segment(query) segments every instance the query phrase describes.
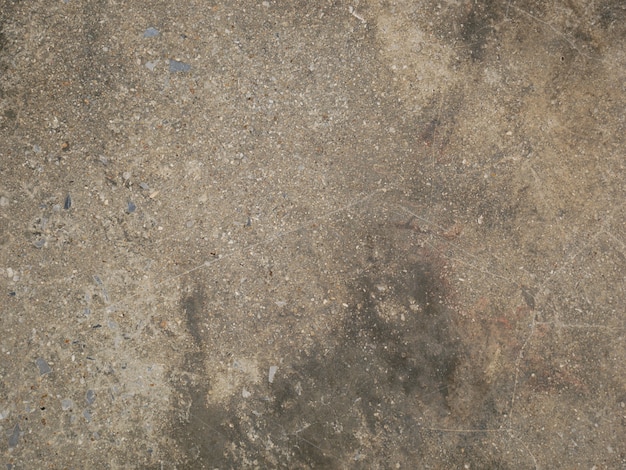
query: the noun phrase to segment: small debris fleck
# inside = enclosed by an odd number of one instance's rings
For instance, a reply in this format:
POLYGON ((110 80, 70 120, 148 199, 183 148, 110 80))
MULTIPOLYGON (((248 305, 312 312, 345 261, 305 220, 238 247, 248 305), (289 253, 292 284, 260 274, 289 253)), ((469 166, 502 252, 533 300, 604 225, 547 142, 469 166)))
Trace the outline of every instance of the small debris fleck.
POLYGON ((42 358, 37 358, 36 361, 35 361, 40 373, 40 375, 44 375, 48 374, 52 372, 52 370, 46 361, 42 358))
POLYGON ((41 238, 39 239, 38 239, 33 243, 36 248, 43 248, 46 242, 45 239, 41 238))
POLYGON ((276 371, 277 373, 278 367, 277 366, 270 366, 268 380, 270 384, 273 383, 275 377, 276 371))
POLYGON ((61 146, 61 150, 65 152, 68 152, 70 149, 70 143, 68 141, 64 141, 61 146))
POLYGON ((132 201, 128 201, 127 209, 127 213, 130 213, 128 214, 135 212, 136 208, 136 206, 134 202, 132 201))
POLYGON ((158 36, 161 33, 157 29, 153 27, 148 27, 144 32, 144 38, 150 38, 158 36))
POLYGON ((191 68, 191 65, 183 62, 170 59, 169 62, 169 71, 174 73, 181 72, 189 72, 191 68))
POLYGON ((62 399, 61 402, 61 406, 63 411, 65 411, 70 410, 73 406, 73 401, 70 399, 62 399))
POLYGON ((10 436, 9 435, 8 444, 9 448, 13 448, 17 446, 19 439, 21 431, 21 430, 18 423, 14 427, 12 432, 10 436))
POLYGON ((64 204, 64 208, 65 210, 69 210, 71 208, 72 202, 71 195, 68 193, 65 199, 64 204))

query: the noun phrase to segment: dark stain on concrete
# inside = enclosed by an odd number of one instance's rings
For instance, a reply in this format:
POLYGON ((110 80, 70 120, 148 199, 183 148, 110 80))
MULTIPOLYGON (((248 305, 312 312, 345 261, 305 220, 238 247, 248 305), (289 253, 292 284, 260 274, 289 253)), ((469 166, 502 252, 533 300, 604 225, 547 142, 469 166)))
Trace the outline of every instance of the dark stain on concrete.
POLYGON ((445 310, 440 303, 445 296, 444 288, 434 281, 437 274, 429 264, 416 263, 401 271, 398 276, 391 279, 362 279, 361 284, 361 300, 346 322, 346 340, 359 350, 364 344, 375 344, 378 348, 376 354, 384 367, 387 380, 391 388, 406 394, 429 394, 431 403, 435 397, 445 399, 447 388, 456 367, 459 344, 452 332, 453 326, 445 310), (402 311, 385 313, 385 304, 390 298, 402 311), (383 295, 378 291, 381 281, 385 287, 383 295))
POLYGON ((600 20, 599 23, 605 29, 615 28, 618 25, 623 25, 626 18, 626 6, 622 0, 615 0, 603 2, 597 6, 597 14, 600 20))
MULTIPOLYGON (((436 265, 427 260, 406 260, 397 265, 398 259, 386 258, 393 266, 380 265, 353 283, 353 305, 334 337, 324 339, 323 344, 293 357, 271 385, 266 382, 252 386, 252 397, 245 400, 235 393, 224 406, 206 405, 209 384, 180 383, 179 392, 182 401, 190 402, 188 417, 179 421, 181 426, 176 432, 176 439, 196 468, 232 467, 253 461, 262 466, 299 468, 336 468, 348 465, 372 465, 402 454, 410 462, 422 439, 420 432, 404 433, 406 429, 415 428, 423 412, 444 416, 449 415, 448 390, 455 386, 455 375, 463 349, 449 311, 445 305, 446 289, 436 265)), ((195 288, 180 301, 191 337, 200 348, 204 341, 199 331, 205 314, 206 300, 201 288, 195 288)), ((203 367, 203 353, 188 354, 185 369, 196 374, 211 374, 203 367)), ((174 408, 185 408, 182 403, 174 408)))
POLYGON ((500 8, 501 2, 496 2, 492 0, 485 0, 477 2, 473 2, 467 14, 463 20, 461 28, 461 38, 467 45, 470 52, 470 56, 473 61, 481 61, 484 57, 486 44, 493 33, 493 23, 501 14, 500 8))
MULTIPOLYGON (((227 445, 235 436, 231 427, 227 410, 222 407, 207 405, 206 398, 209 388, 208 379, 203 383, 199 384, 189 380, 181 385, 181 393, 175 397, 176 410, 188 410, 186 417, 177 417, 173 431, 177 442, 187 459, 186 463, 193 462, 194 468, 210 468, 219 467, 228 463, 224 453, 227 445)), ((197 374, 204 370, 202 354, 187 354, 184 369, 190 373, 197 374)))
POLYGON ((207 335, 202 333, 207 319, 207 301, 202 284, 194 283, 187 291, 180 303, 182 312, 186 321, 187 330, 194 343, 192 351, 185 354, 182 371, 171 377, 171 381, 177 381, 179 394, 175 395, 175 410, 186 410, 186 412, 175 417, 172 433, 187 459, 186 464, 193 462, 194 468, 214 468, 230 464, 226 451, 228 444, 237 438, 236 423, 231 420, 235 417, 227 408, 208 404, 206 399, 211 387, 209 375, 205 365, 205 360, 207 335))
POLYGON ((199 346, 203 345, 204 337, 202 334, 206 314, 205 309, 205 297, 203 289, 196 286, 182 301, 182 308, 186 321, 188 331, 195 343, 199 346))

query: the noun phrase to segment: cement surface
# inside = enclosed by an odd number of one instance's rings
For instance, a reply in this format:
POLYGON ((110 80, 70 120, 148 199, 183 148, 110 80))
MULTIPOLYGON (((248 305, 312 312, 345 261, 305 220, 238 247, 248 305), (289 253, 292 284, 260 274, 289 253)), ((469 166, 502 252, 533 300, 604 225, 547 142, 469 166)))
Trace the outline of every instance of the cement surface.
POLYGON ((626 469, 626 230, 625 177, 626 7, 623 1, 327 1, 165 2, 0 0, 0 460, 7 469, 176 469, 257 468, 626 469))

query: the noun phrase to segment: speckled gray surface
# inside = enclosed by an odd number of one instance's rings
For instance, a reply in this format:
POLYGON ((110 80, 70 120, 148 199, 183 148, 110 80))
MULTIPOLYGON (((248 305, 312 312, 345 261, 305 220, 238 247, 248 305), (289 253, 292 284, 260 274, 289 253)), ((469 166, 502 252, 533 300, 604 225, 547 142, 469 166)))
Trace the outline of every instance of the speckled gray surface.
POLYGON ((0 1, 0 452, 6 469, 54 468, 168 469, 197 468, 511 468, 626 468, 626 282, 625 168, 626 10, 622 1, 511 1, 211 2, 0 1))

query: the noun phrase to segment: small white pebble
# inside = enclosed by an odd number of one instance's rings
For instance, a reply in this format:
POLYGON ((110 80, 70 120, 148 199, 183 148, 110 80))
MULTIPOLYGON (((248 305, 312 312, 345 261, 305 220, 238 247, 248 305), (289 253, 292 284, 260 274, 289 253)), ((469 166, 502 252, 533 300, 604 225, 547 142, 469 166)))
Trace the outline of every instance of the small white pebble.
POLYGON ((275 377, 276 371, 277 373, 278 367, 276 366, 270 366, 269 371, 268 379, 270 384, 273 383, 275 377))

